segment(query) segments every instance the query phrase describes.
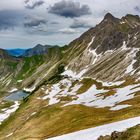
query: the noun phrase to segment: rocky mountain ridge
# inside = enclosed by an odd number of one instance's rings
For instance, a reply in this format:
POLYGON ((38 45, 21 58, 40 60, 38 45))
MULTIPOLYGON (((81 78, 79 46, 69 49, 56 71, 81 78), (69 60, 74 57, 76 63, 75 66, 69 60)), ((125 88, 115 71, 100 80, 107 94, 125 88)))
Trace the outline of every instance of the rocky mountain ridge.
POLYGON ((139 61, 137 56, 137 58, 136 57, 139 53, 139 48, 140 48, 138 44, 140 35, 138 31, 140 28, 139 24, 140 24, 139 20, 137 21, 138 16, 126 15, 128 16, 121 18, 123 19, 118 19, 114 17, 110 14, 107 14, 104 19, 100 24, 93 28, 92 28, 81 36, 81 37, 73 41, 70 45, 69 53, 73 55, 72 58, 74 57, 74 61, 70 61, 68 65, 69 69, 71 69, 74 71, 79 72, 89 65, 90 65, 89 68, 85 74, 85 76, 90 76, 94 75, 94 78, 100 79, 105 81, 109 81, 120 80, 116 77, 122 78, 121 77, 120 75, 125 76, 125 71, 129 66, 129 65, 132 61, 132 60, 136 58, 137 60, 136 61, 134 65, 135 69, 137 69, 137 73, 139 70, 139 61), (113 77, 114 70, 118 72, 113 77), (78 53, 72 53, 70 52, 71 50, 76 52, 78 53), (136 23, 134 22, 133 18, 136 19, 136 23), (109 64, 110 68, 106 66, 109 64), (102 70, 102 74, 100 70, 100 68, 102 70), (81 48, 81 52, 80 54, 80 50, 81 48), (132 22, 131 20, 132 17, 132 22), (125 19, 130 19, 128 20, 125 19), (110 66, 112 65, 113 67, 110 66))

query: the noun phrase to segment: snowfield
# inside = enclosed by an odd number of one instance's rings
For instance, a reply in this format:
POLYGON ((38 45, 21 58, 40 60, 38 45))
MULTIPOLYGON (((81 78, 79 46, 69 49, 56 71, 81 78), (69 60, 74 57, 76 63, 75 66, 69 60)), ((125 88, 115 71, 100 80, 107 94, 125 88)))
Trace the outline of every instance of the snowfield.
MULTIPOLYGON (((97 95, 102 93, 102 94, 107 92, 107 90, 97 90, 95 85, 94 85, 84 93, 79 95, 77 95, 78 99, 73 101, 66 104, 65 106, 77 104, 82 104, 88 106, 93 106, 99 108, 109 107, 113 107, 114 108, 115 106, 117 104, 130 99, 134 98, 134 94, 132 94, 138 91, 140 91, 140 86, 139 88, 137 84, 136 85, 132 85, 121 88, 116 89, 116 93, 113 95, 109 96, 105 98, 103 97, 105 96, 97 96, 97 95)), ((117 107, 116 110, 119 110, 117 107)), ((119 109, 122 109, 122 106, 121 108, 119 109)), ((125 107, 126 109, 126 104, 125 107)), ((128 104, 127 107, 129 106, 128 104)), ((112 109, 114 110, 116 109, 114 109, 112 109)), ((124 105, 123 107, 124 108, 124 105)))
MULTIPOLYGON (((61 97, 66 97, 68 96, 72 98, 72 100, 70 101, 63 102, 63 107, 71 105, 76 105, 81 104, 86 106, 100 108, 109 107, 109 109, 113 111, 123 109, 131 106, 131 104, 125 105, 127 104, 123 104, 119 105, 121 102, 132 99, 136 96, 135 95, 134 93, 140 91, 140 84, 135 84, 120 88, 115 88, 114 91, 115 93, 112 95, 108 95, 108 92, 111 90, 97 89, 96 85, 93 84, 86 92, 79 94, 77 94, 77 92, 80 88, 82 85, 79 81, 79 83, 72 86, 73 81, 72 80, 74 79, 68 78, 70 79, 64 79, 59 82, 59 83, 52 85, 49 89, 48 86, 46 91, 45 89, 45 93, 46 95, 42 97, 37 98, 39 99, 46 100, 50 101, 48 105, 58 104, 57 103, 61 102, 61 97), (62 87, 64 88, 61 88, 62 87)), ((120 82, 117 83, 120 84, 120 82)), ((44 89, 43 90, 44 92, 44 89)))
POLYGON ((79 131, 72 133, 56 137, 48 139, 45 140, 96 140, 101 136, 111 135, 112 132, 116 131, 121 132, 126 130, 127 129, 137 125, 140 124, 140 117, 134 117, 136 118, 132 118, 130 119, 124 120, 117 122, 112 123, 100 126, 88 129, 79 131))

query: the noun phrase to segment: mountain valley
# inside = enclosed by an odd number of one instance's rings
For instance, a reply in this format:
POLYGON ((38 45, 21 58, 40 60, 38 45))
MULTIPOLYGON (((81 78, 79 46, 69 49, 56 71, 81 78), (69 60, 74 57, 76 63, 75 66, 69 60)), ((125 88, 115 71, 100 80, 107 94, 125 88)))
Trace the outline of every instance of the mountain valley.
MULTIPOLYGON (((127 15, 119 19, 108 13, 100 23, 83 34, 78 38, 74 40, 69 44, 64 46, 38 45, 31 49, 27 49, 22 55, 18 56, 10 55, 6 50, 0 49, 0 114, 0 140, 39 140, 52 139, 57 140, 58 136, 94 128, 91 133, 97 128, 108 124, 112 124, 113 129, 98 136, 100 140, 129 140, 127 134, 132 137, 129 138, 135 140, 140 139, 139 133, 140 131, 138 124, 140 124, 139 120, 134 119, 140 116, 140 63, 140 17, 136 15, 127 15), (120 129, 118 124, 116 128, 114 124, 116 122, 124 121, 121 126, 125 126, 125 120, 129 120, 131 117, 135 123, 129 126, 120 129), (129 128, 126 132, 117 133, 117 138, 105 135, 111 135, 115 131, 124 131, 129 128), (13 94, 18 94, 19 98, 17 99, 13 98, 6 98, 13 94), (137 136, 134 137, 136 131, 137 136)), ((97 136, 91 135, 90 139, 97 140, 97 136)), ((69 136, 63 139, 72 140, 69 136)), ((74 135, 74 140, 80 140, 74 135)))

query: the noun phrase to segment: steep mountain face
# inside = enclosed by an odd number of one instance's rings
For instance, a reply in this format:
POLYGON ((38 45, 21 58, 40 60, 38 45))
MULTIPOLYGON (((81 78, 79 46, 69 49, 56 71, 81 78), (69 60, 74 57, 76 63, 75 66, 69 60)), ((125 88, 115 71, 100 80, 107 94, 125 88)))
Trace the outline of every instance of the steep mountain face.
MULTIPOLYGON (((112 15, 108 13, 100 24, 90 29, 78 38, 71 42, 68 46, 60 47, 57 46, 53 47, 49 46, 44 49, 44 46, 38 45, 31 50, 27 50, 23 57, 15 58, 8 55, 2 49, 0 52, 0 58, 1 69, 1 79, 1 84, 5 84, 0 89, 0 91, 11 95, 10 91, 15 89, 25 91, 31 93, 28 97, 19 102, 21 105, 19 106, 16 101, 14 105, 10 104, 12 109, 15 106, 20 108, 8 118, 1 121, 0 130, 0 139, 14 140, 25 139, 35 139, 40 140, 85 129, 126 119, 138 116, 140 115, 139 107, 140 89, 140 18, 137 16, 127 15, 121 19, 116 18, 112 15), (5 83, 4 81, 7 74, 11 75, 5 83), (13 67, 13 63, 17 63, 13 67)), ((4 110, 5 106, 8 106, 10 110, 9 104, 5 103, 5 94, 1 94, 1 102, 0 109, 4 110)))
MULTIPOLYGON (((45 56, 45 60, 43 61, 44 63, 38 67, 36 67, 31 75, 24 79, 21 86, 23 86, 21 87, 27 90, 25 91, 32 91, 36 89, 36 88, 42 84, 52 76, 56 74, 59 67, 61 64, 61 60, 62 56, 61 51, 58 47, 54 47, 49 49, 48 50, 48 51, 46 55, 43 56, 45 56)), ((39 62, 40 62, 40 60, 36 61, 39 62)))
POLYGON ((10 83, 15 71, 15 69, 18 63, 19 63, 19 59, 13 57, 9 55, 6 51, 1 49, 0 52, 0 89, 1 89, 0 91, 3 91, 3 89, 7 88, 7 87, 10 83))
POLYGON ((140 52, 140 43, 139 45, 140 37, 140 32, 139 34, 140 26, 140 20, 137 16, 127 15, 128 16, 121 18, 123 19, 118 19, 109 14, 107 14, 102 22, 94 28, 91 29, 82 35, 82 36, 71 43, 70 44, 71 48, 70 46, 69 53, 72 55, 67 58, 72 60, 70 62, 68 65, 68 69, 69 69, 77 73, 78 73, 83 70, 85 70, 84 76, 86 76, 99 79, 105 81, 115 81, 125 77, 126 76, 131 75, 135 77, 138 77, 139 73, 138 74, 140 64, 139 63, 139 58, 138 56, 140 52), (78 52, 76 53, 72 53, 72 51, 78 52))

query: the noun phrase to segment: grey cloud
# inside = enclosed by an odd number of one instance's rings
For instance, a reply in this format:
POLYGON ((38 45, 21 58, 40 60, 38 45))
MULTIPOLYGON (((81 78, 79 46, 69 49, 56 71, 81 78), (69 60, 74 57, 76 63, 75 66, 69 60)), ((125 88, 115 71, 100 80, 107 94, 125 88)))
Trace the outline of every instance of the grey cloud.
POLYGON ((138 12, 140 12, 140 7, 136 6, 136 7, 133 8, 138 12))
POLYGON ((31 0, 25 0, 24 3, 26 4, 31 0))
POLYGON ((19 24, 21 24, 19 23, 23 20, 24 16, 24 13, 20 12, 22 11, 12 10, 3 10, 5 11, 0 11, 0 30, 4 30, 8 29, 13 28, 19 24))
POLYGON ((36 19, 32 20, 23 24, 25 25, 23 26, 28 27, 34 27, 38 26, 42 24, 46 24, 47 22, 47 21, 43 19, 39 20, 39 19, 34 20, 36 19))
POLYGON ((52 21, 51 24, 56 25, 60 23, 56 21, 52 21))
POLYGON ((26 0, 25 2, 26 6, 24 6, 28 9, 33 9, 40 6, 44 4, 44 1, 41 0, 33 2, 32 4, 29 4, 29 0, 26 0))
POLYGON ((80 5, 80 4, 79 2, 75 2, 62 0, 62 1, 55 3, 51 8, 50 6, 49 13, 57 14, 56 15, 60 16, 73 18, 75 17, 79 17, 84 15, 88 15, 92 13, 91 12, 90 9, 88 5, 80 5))
POLYGON ((88 22, 88 21, 81 20, 75 19, 71 26, 69 27, 72 28, 88 28, 92 27, 88 22))

